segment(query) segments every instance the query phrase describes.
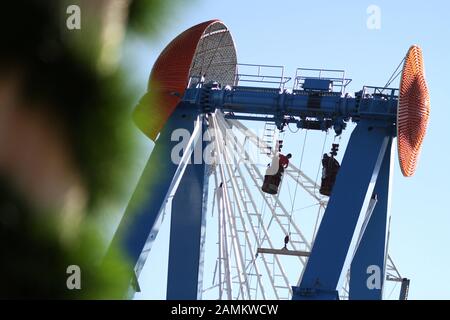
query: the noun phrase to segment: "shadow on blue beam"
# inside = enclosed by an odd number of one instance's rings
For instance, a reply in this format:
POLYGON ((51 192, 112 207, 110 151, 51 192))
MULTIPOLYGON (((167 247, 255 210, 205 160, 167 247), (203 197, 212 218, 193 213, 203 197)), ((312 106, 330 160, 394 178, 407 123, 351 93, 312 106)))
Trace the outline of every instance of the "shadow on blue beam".
POLYGON ((162 210, 166 204, 169 194, 175 183, 175 178, 180 166, 171 160, 172 149, 181 142, 179 140, 171 141, 172 132, 176 129, 185 129, 192 133, 194 129, 195 121, 198 114, 193 109, 181 104, 171 116, 161 132, 155 143, 154 147, 141 177, 133 194, 123 217, 114 236, 112 243, 114 247, 119 247, 135 270, 130 270, 130 280, 133 276, 134 271, 138 277, 153 243, 159 230, 160 215, 162 210))
POLYGON ((338 298, 337 286, 344 266, 348 261, 348 255, 352 245, 355 241, 355 231, 362 225, 361 212, 370 199, 382 162, 386 149, 391 138, 393 129, 391 125, 387 126, 381 122, 371 121, 361 121, 353 131, 344 156, 328 205, 316 236, 308 262, 304 270, 299 287, 294 289, 293 299, 334 299, 338 298))
POLYGON ((361 236, 360 241, 352 261, 350 269, 349 299, 354 300, 381 300, 382 296, 385 277, 385 267, 387 255, 388 227, 389 227, 390 191, 392 164, 392 138, 386 152, 384 158, 373 193, 377 200, 375 207, 361 236))
POLYGON ((206 209, 208 185, 208 178, 205 171, 205 162, 201 159, 197 159, 198 163, 195 162, 195 154, 203 154, 204 147, 204 143, 201 138, 206 128, 203 120, 202 129, 202 133, 198 138, 195 147, 201 153, 193 152, 191 156, 191 162, 187 165, 172 201, 168 271, 167 288, 167 300, 194 300, 201 299, 202 291, 203 253, 206 227, 206 209))

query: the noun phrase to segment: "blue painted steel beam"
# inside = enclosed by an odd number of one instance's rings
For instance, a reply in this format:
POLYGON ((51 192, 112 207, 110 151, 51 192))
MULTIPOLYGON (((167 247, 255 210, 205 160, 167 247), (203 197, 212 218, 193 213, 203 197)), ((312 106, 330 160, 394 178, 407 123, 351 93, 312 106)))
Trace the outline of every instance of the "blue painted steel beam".
MULTIPOLYGON (((172 202, 168 273, 167 288, 167 300, 192 300, 201 299, 202 288, 203 255, 206 225, 206 209, 208 185, 208 178, 205 171, 205 162, 201 159, 195 159, 195 151, 191 156, 191 163, 187 165, 172 202)), ((199 138, 195 148, 200 149, 201 155, 204 149, 203 134, 199 138)), ((204 122, 202 132, 205 132, 206 126, 204 122)))
POLYGON ((364 230, 350 267, 349 298, 353 300, 381 300, 385 278, 385 267, 387 254, 390 200, 390 194, 392 158, 392 138, 387 148, 384 158, 373 193, 377 200, 375 207, 367 224, 364 230))
POLYGON ((299 287, 294 287, 293 299, 336 299, 338 295, 336 289, 350 249, 355 240, 355 231, 362 222, 360 212, 369 201, 379 172, 386 149, 393 133, 392 126, 386 126, 383 122, 361 121, 352 133, 326 210, 314 242, 313 247, 302 277, 299 287))
MULTIPOLYGON (((218 108, 225 113, 249 114, 270 116, 279 121, 283 121, 285 117, 315 118, 317 120, 330 119, 340 122, 351 119, 356 122, 361 119, 380 120, 393 125, 396 121, 398 98, 394 89, 385 89, 388 94, 384 95, 363 95, 360 91, 356 97, 342 96, 338 93, 330 92, 316 92, 297 90, 291 93, 277 89, 267 88, 241 87, 224 87, 187 89, 183 98, 185 102, 195 105, 200 111, 206 109, 211 112, 218 108), (206 106, 204 101, 208 101, 206 106)), ((250 119, 263 121, 267 121, 263 117, 250 119)))
POLYGON ((137 278, 159 230, 159 220, 162 209, 165 205, 170 192, 174 186, 177 175, 181 169, 179 164, 171 161, 171 154, 173 147, 180 143, 180 140, 171 141, 172 132, 176 129, 183 129, 193 132, 197 113, 191 106, 180 104, 171 116, 161 132, 156 142, 145 168, 112 241, 112 246, 121 248, 129 262, 135 269, 137 278))

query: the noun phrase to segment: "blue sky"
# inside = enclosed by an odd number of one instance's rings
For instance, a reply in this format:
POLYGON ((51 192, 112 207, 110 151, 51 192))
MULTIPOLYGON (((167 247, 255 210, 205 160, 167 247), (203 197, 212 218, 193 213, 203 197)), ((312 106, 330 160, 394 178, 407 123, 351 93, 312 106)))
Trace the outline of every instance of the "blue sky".
MULTIPOLYGON (((174 37, 192 25, 215 18, 221 19, 231 30, 237 48, 238 62, 285 65, 287 74, 293 74, 296 67, 320 67, 346 70, 346 75, 353 79, 347 91, 352 92, 360 90, 363 85, 376 85, 383 86, 412 43, 422 46, 425 62, 426 72, 431 98, 431 117, 417 172, 412 178, 404 178, 401 174, 396 157, 392 198, 392 214, 390 252, 403 276, 411 278, 410 299, 450 299, 450 281, 447 276, 450 262, 450 252, 447 248, 450 243, 450 210, 448 205, 450 174, 448 163, 450 155, 449 132, 447 127, 450 111, 446 97, 450 64, 448 54, 450 47, 450 20, 448 16, 450 5, 448 1, 280 1, 203 1, 197 0, 172 8, 172 15, 166 22, 159 35, 150 41, 129 38, 123 59, 133 76, 132 83, 138 91, 144 93, 149 72, 159 53, 174 37), (368 29, 366 23, 369 16, 366 11, 372 3, 381 9, 381 29, 368 29)), ((164 263, 167 259, 168 241, 168 220, 166 218, 140 279, 143 290, 136 298, 145 299, 165 299, 166 273, 164 263)), ((135 131, 142 144, 142 154, 136 161, 136 181, 151 150, 152 144, 135 131)), ((293 162, 297 163, 295 138, 288 145, 294 152, 293 162)), ((130 195, 134 186, 134 181, 130 186, 130 195)))

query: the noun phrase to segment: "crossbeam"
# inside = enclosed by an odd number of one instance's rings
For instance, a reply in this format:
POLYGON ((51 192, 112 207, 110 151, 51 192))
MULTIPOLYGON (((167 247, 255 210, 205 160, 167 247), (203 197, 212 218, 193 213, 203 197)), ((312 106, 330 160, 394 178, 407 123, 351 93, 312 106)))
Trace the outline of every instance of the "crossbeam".
POLYGON ((364 89, 356 93, 354 97, 347 95, 342 96, 339 92, 304 90, 296 90, 290 91, 273 88, 244 87, 238 86, 221 88, 219 83, 211 83, 199 88, 187 88, 183 98, 183 102, 192 105, 201 112, 214 112, 217 108, 224 113, 226 118, 230 119, 260 121, 274 121, 279 128, 288 123, 296 123, 298 128, 318 130, 325 131, 332 127, 338 135, 346 128, 346 122, 351 121, 358 122, 362 119, 369 120, 378 120, 388 124, 395 124, 397 115, 397 108, 398 100, 397 89, 381 88, 377 90, 385 94, 372 94, 364 89))
POLYGON ((289 256, 296 256, 309 257, 310 253, 305 251, 295 250, 290 250, 286 248, 281 249, 263 248, 257 248, 257 253, 268 254, 284 255, 289 256))

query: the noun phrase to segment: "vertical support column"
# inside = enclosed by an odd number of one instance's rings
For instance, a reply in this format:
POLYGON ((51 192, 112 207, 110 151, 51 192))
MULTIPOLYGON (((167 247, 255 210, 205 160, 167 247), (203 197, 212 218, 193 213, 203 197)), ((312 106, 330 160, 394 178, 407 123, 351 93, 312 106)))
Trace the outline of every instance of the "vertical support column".
POLYGON ((388 226, 390 211, 390 195, 392 156, 392 140, 391 138, 383 161, 374 190, 373 195, 377 197, 377 202, 368 223, 361 236, 359 244, 352 261, 350 269, 349 298, 363 300, 381 300, 385 278, 385 267, 387 255, 387 250, 388 226))
MULTIPOLYGON (((176 176, 181 172, 181 165, 170 160, 172 151, 176 145, 180 144, 180 140, 172 141, 172 134, 175 129, 185 129, 188 133, 193 133, 196 116, 195 111, 182 104, 180 104, 171 116, 158 137, 149 159, 112 241, 112 248, 120 248, 124 253, 129 262, 134 267, 137 278, 145 262, 149 252, 159 230, 160 214, 165 205, 171 190, 174 186, 176 182, 176 176)), ((130 279, 134 276, 130 269, 130 279)))
POLYGON ((202 154, 205 146, 203 140, 205 129, 205 120, 203 120, 202 133, 199 137, 200 141, 197 141, 194 152, 191 156, 191 161, 187 166, 179 184, 172 202, 172 208, 170 234, 169 257, 167 288, 167 300, 195 300, 201 298, 202 288, 203 257, 206 226, 206 208, 207 202, 208 180, 206 173, 206 167, 204 159, 200 159, 198 154, 202 154))
POLYGON ((338 299, 338 293, 336 289, 344 266, 348 260, 348 254, 351 247, 356 241, 355 234, 358 225, 362 225, 361 210, 368 204, 391 134, 390 129, 373 122, 361 121, 353 131, 349 142, 325 213, 317 233, 311 253, 301 279, 299 287, 293 287, 293 299, 338 299))

